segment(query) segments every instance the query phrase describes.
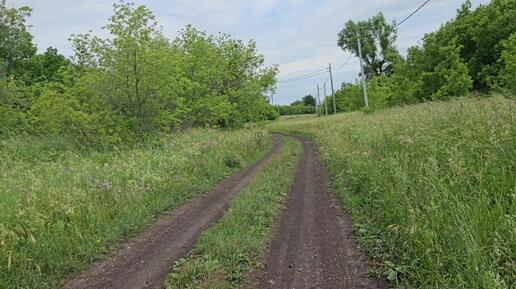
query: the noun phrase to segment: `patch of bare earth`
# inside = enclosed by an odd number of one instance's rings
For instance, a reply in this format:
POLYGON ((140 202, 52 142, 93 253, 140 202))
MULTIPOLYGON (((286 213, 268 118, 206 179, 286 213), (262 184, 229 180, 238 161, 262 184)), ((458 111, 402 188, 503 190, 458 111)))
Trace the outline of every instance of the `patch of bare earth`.
POLYGON ((64 285, 63 289, 94 289, 121 288, 125 289, 164 288, 163 284, 174 262, 188 253, 193 247, 202 232, 210 227, 223 217, 232 198, 253 179, 255 175, 269 163, 282 146, 279 138, 275 137, 273 148, 264 158, 252 166, 235 174, 204 194, 178 208, 173 210, 167 215, 161 218, 143 233, 125 243, 109 257, 105 260, 95 264, 88 270, 75 279, 71 280, 64 285))
POLYGON ((369 268, 368 258, 362 253, 352 234, 352 225, 349 217, 342 209, 336 197, 330 190, 329 177, 319 158, 313 143, 305 138, 297 138, 303 143, 303 153, 300 160, 299 167, 289 193, 288 199, 279 222, 277 233, 270 246, 266 257, 263 271, 254 273, 249 288, 286 289, 322 288, 327 289, 347 288, 351 289, 366 288, 386 288, 386 283, 368 276, 369 268))

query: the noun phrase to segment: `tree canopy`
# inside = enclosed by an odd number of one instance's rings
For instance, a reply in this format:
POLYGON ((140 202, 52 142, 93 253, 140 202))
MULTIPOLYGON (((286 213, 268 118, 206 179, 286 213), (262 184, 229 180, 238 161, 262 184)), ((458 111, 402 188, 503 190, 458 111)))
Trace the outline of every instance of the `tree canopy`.
POLYGON ((345 51, 349 51, 359 58, 358 39, 360 39, 363 61, 364 59, 364 72, 368 78, 375 76, 387 75, 391 73, 393 68, 394 63, 400 59, 400 55, 395 47, 396 35, 395 25, 387 23, 385 18, 382 13, 363 21, 355 22, 351 20, 348 21, 338 35, 338 46, 345 51))
POLYGON ((52 47, 41 54, 37 53, 25 22, 31 11, 28 7, 9 9, 2 0, 0 4, 0 112, 0 137, 22 131, 37 134, 60 134, 72 137, 80 144, 103 146, 125 141, 136 140, 149 135, 199 126, 238 127, 250 122, 276 118, 278 114, 268 102, 267 95, 275 90, 277 67, 264 65, 264 57, 258 52, 254 41, 245 42, 233 39, 228 34, 209 35, 189 25, 181 30, 173 41, 165 37, 153 14, 148 8, 121 1, 114 5, 114 13, 104 28, 110 34, 104 38, 96 36, 92 32, 72 35, 70 39, 75 53, 69 60, 52 47))
MULTIPOLYGON (((421 44, 410 48, 405 58, 401 57, 395 48, 396 30, 394 24, 387 24, 381 13, 366 21, 348 22, 338 36, 338 43, 340 47, 357 55, 356 36, 359 32, 363 45, 365 68, 368 79, 369 100, 372 107, 379 107, 433 100, 442 100, 465 95, 473 91, 484 93, 500 92, 514 94, 514 80, 516 75, 514 67, 515 60, 516 8, 515 2, 510 0, 494 0, 486 5, 479 5, 474 11, 469 0, 457 10, 456 17, 444 24, 436 31, 425 35, 421 44)), ((364 106, 360 89, 360 83, 347 84, 337 91, 337 106, 340 111, 359 109, 364 106)))

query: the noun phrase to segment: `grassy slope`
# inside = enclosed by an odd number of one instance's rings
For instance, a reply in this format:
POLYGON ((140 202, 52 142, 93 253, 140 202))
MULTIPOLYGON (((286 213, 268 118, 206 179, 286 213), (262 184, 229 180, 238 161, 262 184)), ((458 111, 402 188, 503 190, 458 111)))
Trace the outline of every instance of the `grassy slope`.
POLYGON ((258 159, 271 147, 270 139, 263 130, 250 129, 233 132, 225 132, 213 130, 197 130, 163 139, 157 143, 127 150, 98 153, 77 153, 58 140, 42 142, 3 141, 0 145, 0 288, 54 288, 65 277, 81 270, 90 262, 101 257, 116 241, 140 230, 157 215, 183 203, 225 177, 237 168, 235 164, 246 166, 258 159))
POLYGON ((256 178, 231 204, 229 212, 218 224, 203 234, 189 257, 176 263, 167 283, 167 288, 197 288, 201 289, 214 288, 235 288, 236 284, 242 282, 249 271, 257 267, 256 261, 264 251, 265 245, 272 235, 272 231, 275 217, 279 211, 281 203, 285 199, 288 188, 292 181, 301 147, 298 141, 288 140, 278 156, 256 178))
POLYGON ((380 111, 369 114, 355 112, 325 118, 288 120, 271 124, 271 129, 308 135, 317 141, 323 159, 333 174, 338 192, 353 218, 359 238, 369 252, 401 287, 422 288, 516 288, 516 282, 516 230, 516 152, 514 123, 516 107, 511 101, 499 98, 477 100, 463 99, 449 102, 424 104, 380 111))

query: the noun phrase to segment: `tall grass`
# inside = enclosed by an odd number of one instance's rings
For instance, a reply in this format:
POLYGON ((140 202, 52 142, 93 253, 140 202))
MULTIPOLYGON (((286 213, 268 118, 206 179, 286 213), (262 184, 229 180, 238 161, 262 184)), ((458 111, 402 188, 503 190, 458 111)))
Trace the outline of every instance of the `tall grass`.
POLYGON ((304 134, 314 138, 317 142, 323 159, 333 174, 336 188, 345 206, 351 212, 358 237, 389 278, 401 288, 516 288, 516 170, 515 119, 516 107, 513 101, 500 98, 484 99, 460 99, 449 102, 438 102, 385 110, 367 114, 357 112, 316 119, 297 119, 274 123, 271 129, 304 134))
POLYGON ((227 132, 205 129, 171 136, 141 147, 103 152, 79 153, 61 139, 24 139, 1 141, 0 149, 0 288, 57 288, 61 280, 83 269, 91 262, 99 258, 120 239, 139 231, 159 214, 179 205, 203 191, 241 166, 246 166, 260 157, 270 146, 270 140, 263 130, 255 129, 227 132))

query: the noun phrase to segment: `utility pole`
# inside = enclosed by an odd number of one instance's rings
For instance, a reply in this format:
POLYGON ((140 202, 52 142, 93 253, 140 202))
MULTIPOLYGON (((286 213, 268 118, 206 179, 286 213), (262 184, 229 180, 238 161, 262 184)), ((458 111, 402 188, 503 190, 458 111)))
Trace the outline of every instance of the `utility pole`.
POLYGON ((334 87, 333 82, 332 74, 331 63, 329 63, 329 69, 330 77, 331 87, 333 99, 333 106, 334 114, 336 114, 336 103, 334 87))
POLYGON ((366 109, 368 106, 368 102, 367 87, 366 82, 363 65, 362 53, 361 48, 360 36, 357 32, 357 41, 359 53, 359 57, 361 70, 361 79, 363 88, 364 100, 366 109))
POLYGON ((318 107, 316 108, 317 110, 317 114, 320 115, 321 113, 321 108, 320 93, 320 88, 318 83, 317 85, 317 97, 318 107))
POLYGON ((326 81, 323 86, 324 90, 324 98, 325 112, 326 117, 328 114, 327 98, 326 87, 326 81))

